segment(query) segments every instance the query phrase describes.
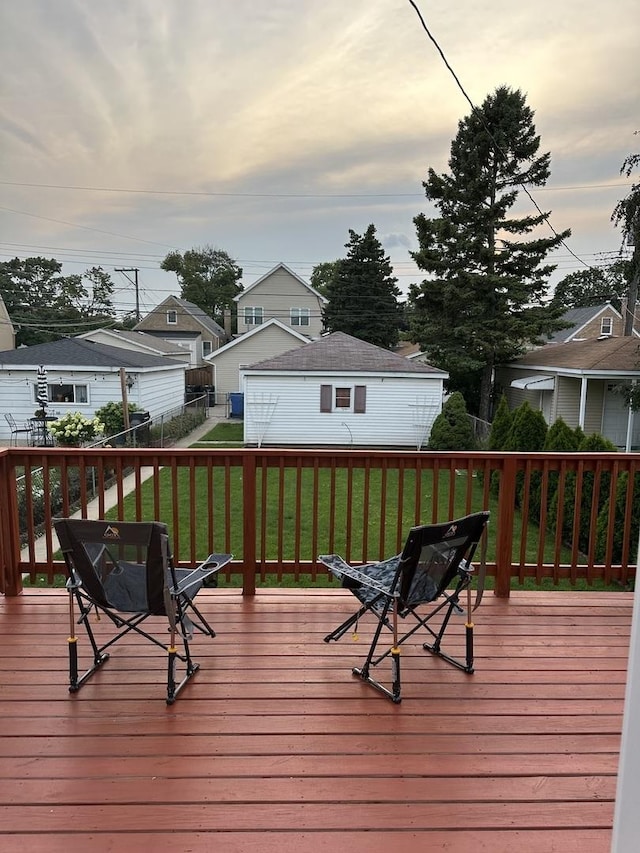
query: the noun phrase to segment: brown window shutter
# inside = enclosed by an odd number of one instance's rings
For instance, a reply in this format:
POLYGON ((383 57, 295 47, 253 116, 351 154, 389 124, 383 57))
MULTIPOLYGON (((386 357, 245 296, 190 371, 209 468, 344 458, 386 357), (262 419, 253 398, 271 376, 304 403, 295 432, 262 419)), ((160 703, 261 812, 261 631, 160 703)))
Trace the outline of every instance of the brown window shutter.
POLYGON ((320 385, 320 411, 325 413, 332 411, 332 385, 320 385))
POLYGON ((366 413, 366 386, 363 385, 355 386, 354 401, 354 413, 366 413))

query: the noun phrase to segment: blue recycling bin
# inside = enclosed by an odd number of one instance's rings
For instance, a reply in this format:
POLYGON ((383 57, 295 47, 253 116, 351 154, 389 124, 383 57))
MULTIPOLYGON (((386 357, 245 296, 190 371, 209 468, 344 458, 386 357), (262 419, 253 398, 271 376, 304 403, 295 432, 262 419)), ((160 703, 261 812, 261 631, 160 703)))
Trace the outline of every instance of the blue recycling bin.
POLYGON ((230 418, 243 418, 244 410, 244 394, 241 392, 230 392, 229 396, 230 408, 230 418))

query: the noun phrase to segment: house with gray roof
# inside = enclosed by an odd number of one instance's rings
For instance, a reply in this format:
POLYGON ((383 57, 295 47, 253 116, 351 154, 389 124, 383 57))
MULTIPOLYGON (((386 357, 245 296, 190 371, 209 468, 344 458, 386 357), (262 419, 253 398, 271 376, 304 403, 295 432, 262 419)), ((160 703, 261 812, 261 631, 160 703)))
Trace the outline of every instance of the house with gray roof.
POLYGON ((197 305, 188 301, 171 295, 152 310, 135 326, 135 330, 160 338, 172 344, 181 346, 190 353, 190 367, 200 367, 205 364, 204 358, 226 343, 229 337, 223 328, 197 305))
POLYGON ((620 337, 607 336, 583 341, 575 340, 564 343, 550 344, 527 353, 512 363, 499 367, 496 372, 497 383, 503 390, 512 409, 527 400, 533 408, 540 410, 549 424, 561 417, 571 427, 580 426, 586 434, 600 433, 622 449, 640 449, 640 417, 629 410, 620 391, 622 384, 640 382, 640 341, 636 336, 620 337))
MULTIPOLYGON (((549 343, 565 343, 570 341, 593 340, 605 336, 622 336, 624 332, 624 322, 621 314, 610 302, 602 305, 573 308, 568 310, 563 314, 561 319, 567 323, 567 327, 554 333, 549 339, 549 343)), ((634 336, 638 338, 639 332, 634 329, 634 336)))
POLYGON ((178 343, 161 338, 141 331, 129 330, 121 330, 109 328, 101 328, 84 333, 76 337, 109 346, 119 347, 130 350, 169 358, 183 362, 189 367, 191 360, 191 353, 178 343))
POLYGON ((246 444, 376 447, 422 447, 429 437, 432 424, 442 407, 443 384, 449 375, 427 364, 410 360, 384 349, 341 332, 336 332, 240 370, 244 404, 244 439, 246 444))
POLYGON ((52 342, 0 352, 0 440, 7 441, 10 435, 9 428, 3 415, 9 412, 19 424, 32 418, 39 407, 37 396, 37 373, 41 365, 46 371, 49 404, 48 414, 60 417, 69 412, 78 411, 90 418, 108 401, 122 402, 121 370, 128 387, 128 400, 142 410, 149 412, 152 418, 175 407, 177 402, 184 400, 184 381, 185 363, 162 356, 149 354, 120 347, 108 346, 79 338, 64 338, 52 342))

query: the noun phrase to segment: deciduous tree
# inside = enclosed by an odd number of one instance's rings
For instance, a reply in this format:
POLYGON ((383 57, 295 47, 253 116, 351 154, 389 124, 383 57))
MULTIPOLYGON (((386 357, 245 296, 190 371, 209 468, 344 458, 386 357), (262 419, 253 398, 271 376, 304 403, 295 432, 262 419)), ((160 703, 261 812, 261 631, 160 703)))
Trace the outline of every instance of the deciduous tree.
POLYGON ((181 287, 180 297, 197 305, 206 313, 222 325, 224 321, 224 310, 233 306, 233 298, 244 289, 238 282, 242 276, 242 270, 226 251, 208 246, 189 249, 183 254, 177 251, 169 253, 161 263, 161 268, 166 271, 174 272, 181 287))
POLYGON ((112 286, 109 275, 99 267, 94 267, 82 275, 63 276, 61 263, 52 258, 33 257, 24 259, 16 258, 0 264, 0 291, 16 331, 16 345, 32 345, 83 332, 106 321, 114 322, 114 310, 111 302, 112 286))

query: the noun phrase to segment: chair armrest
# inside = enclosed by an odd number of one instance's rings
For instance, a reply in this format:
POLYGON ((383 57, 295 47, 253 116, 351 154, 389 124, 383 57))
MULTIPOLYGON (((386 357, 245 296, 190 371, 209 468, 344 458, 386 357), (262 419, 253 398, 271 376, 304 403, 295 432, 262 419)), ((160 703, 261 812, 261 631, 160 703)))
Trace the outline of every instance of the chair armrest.
POLYGON ((397 556, 381 562, 365 564, 357 568, 348 564, 338 555, 319 555, 318 560, 328 567, 333 574, 340 579, 339 575, 346 577, 357 582, 359 585, 378 592, 391 598, 395 598, 399 597, 399 590, 395 592, 390 592, 389 588, 376 581, 366 574, 366 568, 371 567, 382 566, 389 563, 397 562, 397 556))
POLYGON ((210 554, 202 564, 195 568, 181 580, 179 584, 171 589, 171 595, 180 595, 194 585, 200 584, 209 577, 215 574, 227 565, 232 559, 233 555, 229 554, 210 554))

